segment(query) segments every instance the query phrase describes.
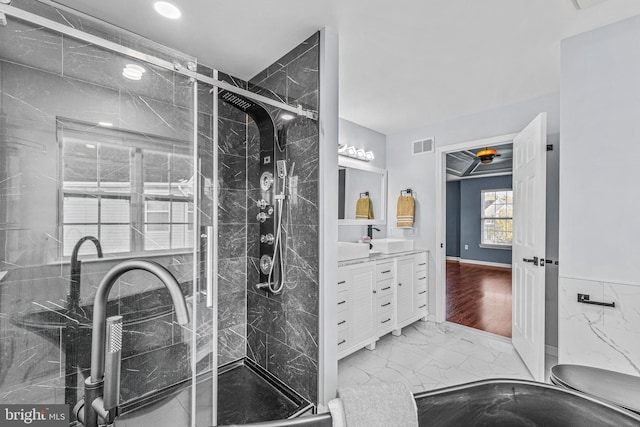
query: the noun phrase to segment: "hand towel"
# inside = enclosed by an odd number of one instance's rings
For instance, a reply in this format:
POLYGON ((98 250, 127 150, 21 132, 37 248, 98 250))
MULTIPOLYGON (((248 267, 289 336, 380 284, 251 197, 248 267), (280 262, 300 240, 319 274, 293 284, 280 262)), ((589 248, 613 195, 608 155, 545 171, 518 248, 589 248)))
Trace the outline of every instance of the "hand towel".
POLYGON ((344 408, 341 399, 337 398, 332 400, 327 403, 332 419, 332 427, 346 427, 346 422, 344 412, 344 408))
POLYGON ((347 427, 418 427, 417 411, 415 401, 411 392, 405 384, 399 383, 380 383, 382 384, 366 385, 350 388, 338 388, 338 396, 342 402, 347 427))
POLYGON ((364 198, 359 198, 357 202, 356 209, 356 219, 374 219, 373 209, 373 205, 371 200, 368 196, 364 198))
POLYGON ((413 196, 405 196, 401 195, 398 199, 397 204, 397 227, 413 227, 414 223, 415 211, 415 200, 413 196))

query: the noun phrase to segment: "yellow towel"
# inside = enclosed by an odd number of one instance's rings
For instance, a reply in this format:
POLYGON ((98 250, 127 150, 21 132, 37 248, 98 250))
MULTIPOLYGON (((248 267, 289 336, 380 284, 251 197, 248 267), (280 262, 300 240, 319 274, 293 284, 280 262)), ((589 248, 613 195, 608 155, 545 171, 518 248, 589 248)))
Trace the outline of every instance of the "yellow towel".
POLYGON ((359 198, 357 202, 356 209, 356 219, 374 219, 373 208, 372 202, 370 198, 366 197, 367 198, 359 198))
POLYGON ((404 196, 400 195, 398 199, 397 206, 397 227, 413 227, 415 214, 415 201, 413 196, 404 196))

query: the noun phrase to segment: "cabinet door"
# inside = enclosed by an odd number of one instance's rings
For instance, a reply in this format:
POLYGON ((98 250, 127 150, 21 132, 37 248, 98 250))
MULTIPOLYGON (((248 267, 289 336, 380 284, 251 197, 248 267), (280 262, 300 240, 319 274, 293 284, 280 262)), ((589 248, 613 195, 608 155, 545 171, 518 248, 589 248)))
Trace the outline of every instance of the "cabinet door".
POLYGON ((375 332, 374 325, 375 327, 375 269, 372 264, 361 267, 352 269, 349 275, 350 309, 349 342, 354 345, 372 338, 375 332))
POLYGON ((407 258, 402 258, 397 260, 397 322, 401 323, 413 317, 416 312, 416 294, 414 290, 415 283, 414 285, 416 270, 415 257, 409 257, 407 258))

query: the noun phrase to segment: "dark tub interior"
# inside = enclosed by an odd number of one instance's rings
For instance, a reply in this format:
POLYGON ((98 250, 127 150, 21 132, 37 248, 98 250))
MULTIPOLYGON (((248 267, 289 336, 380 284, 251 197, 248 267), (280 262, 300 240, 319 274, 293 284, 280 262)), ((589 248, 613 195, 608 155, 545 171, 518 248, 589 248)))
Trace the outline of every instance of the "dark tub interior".
MULTIPOLYGON (((419 423, 420 427, 469 427, 480 426, 503 427, 525 426, 556 427, 623 427, 640 426, 640 416, 631 412, 576 392, 559 388, 548 384, 516 380, 487 380, 416 394, 415 397, 418 409, 419 423)), ((323 414, 317 416, 255 424, 253 426, 274 427, 332 427, 330 414, 323 414)))

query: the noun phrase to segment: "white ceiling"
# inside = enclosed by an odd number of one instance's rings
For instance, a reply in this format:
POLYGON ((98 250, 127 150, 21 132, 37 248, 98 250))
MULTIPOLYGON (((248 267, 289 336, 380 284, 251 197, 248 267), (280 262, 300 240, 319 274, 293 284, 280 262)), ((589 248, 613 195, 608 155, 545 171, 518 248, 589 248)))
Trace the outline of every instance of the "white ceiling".
POLYGON ((561 39, 640 13, 640 0, 610 0, 583 10, 576 10, 570 0, 215 0, 172 0, 182 11, 184 17, 174 22, 155 14, 152 5, 155 0, 60 0, 59 2, 195 56, 203 63, 243 79, 251 78, 314 32, 324 27, 336 28, 340 41, 340 117, 386 134, 397 132, 559 91, 561 39))

